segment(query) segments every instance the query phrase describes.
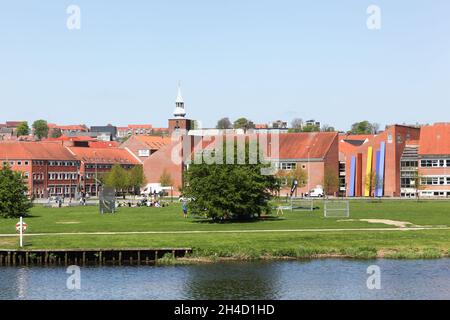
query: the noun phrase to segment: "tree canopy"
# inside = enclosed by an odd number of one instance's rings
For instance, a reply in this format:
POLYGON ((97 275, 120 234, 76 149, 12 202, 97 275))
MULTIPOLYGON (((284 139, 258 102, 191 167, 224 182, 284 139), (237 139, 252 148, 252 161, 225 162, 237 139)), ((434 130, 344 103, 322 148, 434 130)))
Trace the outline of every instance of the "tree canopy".
POLYGON ((0 169, 0 216, 7 218, 13 218, 22 216, 26 216, 32 206, 31 202, 27 196, 28 189, 21 173, 12 171, 8 166, 5 166, 0 169))
POLYGON ((133 188, 134 192, 137 193, 140 188, 145 184, 145 177, 142 165, 135 165, 128 173, 129 177, 128 178, 128 182, 129 186, 133 188))
POLYGON ((173 186, 173 180, 169 172, 165 169, 164 168, 162 175, 161 173, 160 179, 159 181, 162 187, 166 187, 173 186))
POLYGON ((111 171, 104 176, 104 182, 106 186, 115 188, 117 191, 119 190, 123 191, 129 188, 130 184, 129 183, 129 176, 127 171, 119 164, 115 164, 112 168, 111 171))
POLYGON ((51 137, 54 138, 58 138, 62 136, 62 132, 61 129, 57 128, 56 128, 52 130, 51 133, 51 137))
POLYGON ((246 130, 252 128, 256 127, 255 126, 253 122, 244 117, 242 117, 234 121, 233 126, 234 129, 242 129, 246 130))
POLYGON ((379 125, 376 123, 370 123, 369 121, 365 120, 364 121, 353 123, 350 132, 352 134, 375 134, 377 133, 379 129, 379 125))
POLYGON ((185 186, 183 190, 185 196, 194 199, 188 204, 192 213, 204 215, 211 218, 215 221, 223 219, 249 219, 257 217, 264 212, 269 210, 269 206, 268 202, 271 198, 271 194, 276 188, 276 180, 274 176, 261 174, 261 169, 268 166, 265 164, 249 164, 248 147, 247 143, 245 155, 245 164, 237 164, 237 154, 235 146, 234 159, 234 164, 226 164, 226 153, 225 146, 222 155, 224 164, 207 164, 203 162, 200 164, 190 164, 188 169, 185 174, 185 186))
POLYGON ((29 135, 30 131, 30 129, 28 125, 28 122, 24 121, 25 122, 22 122, 18 125, 17 130, 16 132, 17 136, 22 136, 29 135))
POLYGON ((48 137, 49 128, 46 120, 35 120, 32 126, 34 131, 34 135, 40 140, 40 139, 48 137))
POLYGON ((223 118, 222 118, 217 122, 216 129, 232 129, 233 127, 233 126, 229 118, 227 117, 223 118))

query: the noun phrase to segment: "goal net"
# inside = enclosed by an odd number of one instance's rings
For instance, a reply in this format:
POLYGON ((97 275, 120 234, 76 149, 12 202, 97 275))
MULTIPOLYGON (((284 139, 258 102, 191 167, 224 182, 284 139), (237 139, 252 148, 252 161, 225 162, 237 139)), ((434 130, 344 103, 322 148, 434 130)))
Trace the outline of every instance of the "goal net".
POLYGON ((291 210, 294 211, 313 211, 314 206, 313 201, 312 199, 295 198, 291 198, 291 210))
POLYGON ((341 201, 334 200, 332 201, 324 201, 324 217, 329 218, 347 218, 350 216, 349 201, 339 200, 341 201))

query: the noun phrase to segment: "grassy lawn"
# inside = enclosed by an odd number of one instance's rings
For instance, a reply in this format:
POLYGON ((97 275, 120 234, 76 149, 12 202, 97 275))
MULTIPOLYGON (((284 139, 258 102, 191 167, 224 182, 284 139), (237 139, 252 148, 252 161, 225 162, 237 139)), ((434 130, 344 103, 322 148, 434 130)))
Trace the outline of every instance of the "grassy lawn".
MULTIPOLYGON (((305 257, 325 255, 343 255, 353 257, 365 257, 384 256, 400 258, 433 257, 447 255, 450 248, 450 230, 384 231, 375 231, 289 232, 285 230, 300 229, 323 229, 396 228, 382 223, 368 223, 357 219, 385 219, 409 222, 413 225, 433 227, 440 226, 450 226, 450 201, 411 201, 385 200, 381 202, 373 202, 369 200, 359 200, 350 202, 350 220, 323 218, 323 205, 319 200, 314 204, 317 209, 312 212, 294 212, 286 211, 282 217, 271 216, 258 222, 211 223, 207 220, 194 217, 183 219, 180 205, 175 203, 165 208, 120 208, 117 214, 99 215, 97 207, 54 208, 34 207, 31 212, 32 216, 24 219, 28 225, 27 234, 38 233, 113 232, 157 231, 176 232, 161 234, 71 235, 34 236, 26 238, 27 248, 88 248, 163 247, 191 247, 195 249, 195 254, 202 256, 230 256, 253 257, 267 255, 305 257), (263 233, 218 233, 214 231, 271 230, 263 233), (175 233, 178 231, 210 231, 210 233, 175 233)), ((15 234, 14 226, 17 219, 0 219, 0 234, 15 234)), ((0 248, 17 248, 17 237, 0 237, 0 248)))

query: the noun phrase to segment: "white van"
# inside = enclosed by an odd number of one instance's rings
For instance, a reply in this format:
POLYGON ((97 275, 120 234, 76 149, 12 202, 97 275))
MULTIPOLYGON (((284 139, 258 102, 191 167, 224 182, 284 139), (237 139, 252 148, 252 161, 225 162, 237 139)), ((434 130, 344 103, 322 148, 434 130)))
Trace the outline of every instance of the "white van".
POLYGON ((310 197, 322 197, 324 196, 324 192, 322 187, 321 186, 317 186, 317 187, 311 190, 310 191, 308 195, 310 197))
POLYGON ((162 187, 160 183, 150 183, 146 185, 141 192, 141 195, 146 195, 146 196, 154 194, 154 193, 159 194, 161 191, 166 193, 170 193, 172 187, 162 187))

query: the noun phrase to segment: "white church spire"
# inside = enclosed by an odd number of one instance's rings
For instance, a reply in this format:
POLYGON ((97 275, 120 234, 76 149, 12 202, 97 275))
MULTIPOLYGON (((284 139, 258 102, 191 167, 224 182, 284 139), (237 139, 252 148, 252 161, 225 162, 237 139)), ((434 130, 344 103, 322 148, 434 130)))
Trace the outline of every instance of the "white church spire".
POLYGON ((175 118, 184 118, 186 114, 184 106, 184 101, 181 94, 181 87, 179 82, 178 87, 178 91, 176 101, 176 106, 173 114, 175 118))

